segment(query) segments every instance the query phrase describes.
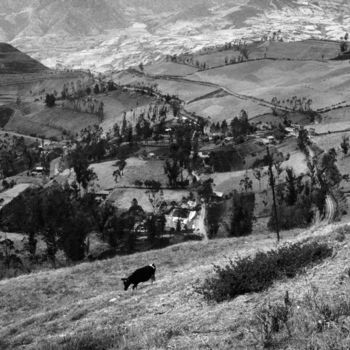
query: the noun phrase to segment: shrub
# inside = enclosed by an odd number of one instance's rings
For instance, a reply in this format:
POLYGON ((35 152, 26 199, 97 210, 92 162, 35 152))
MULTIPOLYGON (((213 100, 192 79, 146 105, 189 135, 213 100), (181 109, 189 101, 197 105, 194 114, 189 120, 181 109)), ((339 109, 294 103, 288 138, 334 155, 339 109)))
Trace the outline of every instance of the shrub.
POLYGON ((220 302, 251 292, 260 292, 271 286, 274 280, 280 279, 285 277, 292 278, 305 267, 315 264, 332 255, 332 248, 325 243, 314 242, 300 242, 293 244, 287 244, 276 250, 271 250, 267 252, 259 252, 254 256, 240 257, 234 261, 230 260, 226 267, 214 266, 216 275, 205 280, 203 285, 194 289, 200 294, 203 295, 206 300, 220 302))
POLYGON ((253 226, 254 215, 255 201, 255 193, 238 193, 236 190, 233 195, 233 215, 231 219, 231 230, 230 234, 237 237, 251 234, 253 226))

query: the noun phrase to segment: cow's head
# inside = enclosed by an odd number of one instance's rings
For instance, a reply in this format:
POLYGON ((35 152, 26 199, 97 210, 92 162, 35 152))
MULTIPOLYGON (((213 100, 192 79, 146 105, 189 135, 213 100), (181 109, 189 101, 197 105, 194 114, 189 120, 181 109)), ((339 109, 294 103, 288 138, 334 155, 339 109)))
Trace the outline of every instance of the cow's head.
POLYGON ((122 278, 121 280, 123 281, 124 285, 124 290, 126 291, 130 285, 131 284, 129 280, 129 278, 122 278))

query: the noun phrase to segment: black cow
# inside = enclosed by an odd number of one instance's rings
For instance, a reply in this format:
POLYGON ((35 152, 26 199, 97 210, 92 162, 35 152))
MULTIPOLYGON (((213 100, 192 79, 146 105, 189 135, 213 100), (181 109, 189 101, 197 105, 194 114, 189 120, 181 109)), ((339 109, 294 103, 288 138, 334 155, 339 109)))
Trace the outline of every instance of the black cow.
POLYGON ((124 284, 124 290, 126 291, 131 284, 133 284, 133 289, 137 288, 137 286, 139 283, 148 281, 150 279, 152 280, 152 284, 155 280, 155 274, 156 268, 155 264, 153 264, 140 268, 133 272, 130 276, 126 278, 122 278, 122 280, 124 284))

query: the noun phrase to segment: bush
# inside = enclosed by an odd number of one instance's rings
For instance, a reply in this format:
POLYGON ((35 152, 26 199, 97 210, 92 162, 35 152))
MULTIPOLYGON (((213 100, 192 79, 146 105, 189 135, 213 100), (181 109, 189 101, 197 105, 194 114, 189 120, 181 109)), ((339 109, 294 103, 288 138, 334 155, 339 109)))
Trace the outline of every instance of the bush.
POLYGON ((253 226, 254 215, 255 201, 255 193, 239 193, 235 191, 233 195, 233 215, 231 219, 231 230, 230 235, 235 237, 247 235, 251 234, 253 226))
POLYGON ((217 276, 207 278, 202 286, 195 288, 198 293, 204 296, 205 300, 220 302, 231 299, 244 294, 254 292, 260 292, 271 286, 274 281, 285 277, 292 278, 305 267, 315 264, 332 255, 332 248, 325 243, 314 242, 300 242, 293 244, 287 244, 276 250, 271 250, 267 252, 259 252, 254 256, 240 257, 236 261, 230 260, 226 266, 213 266, 217 276))

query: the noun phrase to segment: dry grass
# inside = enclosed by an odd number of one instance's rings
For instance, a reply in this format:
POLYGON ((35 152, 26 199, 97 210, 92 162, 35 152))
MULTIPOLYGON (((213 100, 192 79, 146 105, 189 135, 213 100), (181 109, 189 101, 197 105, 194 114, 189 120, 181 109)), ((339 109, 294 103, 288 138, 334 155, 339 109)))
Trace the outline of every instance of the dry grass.
POLYGON ((61 137, 63 133, 68 133, 72 134, 79 133, 82 128, 98 123, 98 116, 86 113, 82 113, 70 110, 64 109, 58 106, 53 108, 49 108, 42 106, 39 110, 32 113, 26 114, 21 113, 21 111, 17 110, 5 127, 6 130, 11 130, 23 134, 41 136, 46 138, 53 137, 61 137))
MULTIPOLYGON (((149 196, 146 189, 130 189, 116 188, 111 194, 108 200, 113 201, 118 208, 122 210, 126 210, 130 208, 132 199, 137 199, 139 205, 147 212, 152 212, 153 208, 149 200, 149 196)), ((188 197, 190 191, 186 190, 163 190, 164 199, 167 203, 171 203, 172 201, 179 202, 185 197, 188 197)))
POLYGON ((123 116, 123 112, 127 112, 127 118, 130 119, 132 114, 130 111, 135 109, 139 112, 135 114, 137 115, 141 114, 145 106, 155 102, 155 99, 149 96, 131 92, 123 92, 119 90, 117 91, 108 92, 108 95, 100 94, 97 98, 104 102, 104 120, 101 125, 105 131, 111 129, 116 122, 121 124, 123 116))
POLYGON ((103 189, 108 189, 116 187, 124 187, 129 186, 133 187, 136 180, 142 181, 151 180, 159 181, 162 186, 167 186, 168 179, 164 173, 164 162, 160 160, 144 160, 134 157, 126 159, 126 165, 123 171, 123 175, 119 178, 117 183, 116 183, 112 173, 118 168, 115 166, 116 160, 100 163, 93 164, 91 165, 98 177, 97 184, 103 189))
POLYGON ((186 109, 191 112, 194 112, 204 117, 210 117, 212 121, 216 123, 225 120, 223 119, 230 120, 237 116, 241 110, 241 109, 245 109, 247 112, 250 119, 257 116, 271 111, 270 109, 259 105, 254 102, 247 100, 242 100, 230 95, 222 96, 215 96, 211 98, 206 98, 192 103, 186 106, 186 109))
POLYGON ((189 79, 207 81, 221 85, 239 93, 269 100, 271 100, 274 95, 281 99, 287 99, 293 96, 312 98, 314 108, 319 108, 342 102, 348 100, 349 96, 348 89, 350 78, 347 67, 349 63, 345 62, 330 61, 326 62, 312 61, 256 61, 199 72, 187 77, 189 79))
MULTIPOLYGON (((270 249, 275 246, 275 241, 270 235, 259 234, 243 238, 218 240, 205 243, 187 243, 166 248, 162 250, 143 253, 91 264, 85 263, 75 267, 34 274, 0 282, 0 308, 2 316, 0 323, 0 334, 3 344, 8 343, 10 349, 40 349, 39 345, 47 344, 42 349, 63 349, 63 347, 48 347, 47 343, 56 344, 74 339, 77 344, 88 332, 92 343, 94 338, 101 339, 101 334, 108 335, 107 340, 114 339, 115 348, 132 349, 164 349, 168 347, 179 349, 202 349, 206 347, 216 349, 236 349, 257 348, 258 342, 252 335, 254 330, 252 321, 257 308, 268 301, 279 299, 286 289, 294 296, 302 296, 312 283, 327 291, 337 289, 336 284, 348 262, 348 236, 342 243, 338 243, 338 254, 332 259, 310 270, 307 275, 298 277, 290 281, 284 281, 277 283, 266 292, 242 296, 226 303, 207 305, 193 290, 192 285, 201 282, 212 270, 212 263, 223 264, 229 256, 252 254, 254 251, 270 249), (137 267, 153 262, 159 267, 156 283, 152 286, 147 284, 140 287, 135 293, 122 291, 120 278, 137 267)), ((296 237, 327 235, 335 228, 331 227, 315 230, 296 237)), ((295 240, 295 234, 301 231, 292 231, 287 235, 283 233, 284 238, 295 240)))
MULTIPOLYGON (((325 59, 330 59, 335 57, 339 49, 337 42, 331 42, 312 40, 305 40, 307 41, 289 42, 274 42, 254 43, 249 45, 249 59, 259 59, 264 58, 264 53, 269 58, 283 59, 314 60, 321 60, 323 54, 325 59)), ((240 52, 232 49, 203 55, 195 56, 194 61, 198 61, 201 63, 205 62, 210 67, 215 67, 224 65, 225 57, 231 58, 240 56, 240 52)))
POLYGON ((198 69, 195 68, 187 65, 179 64, 171 62, 160 62, 149 65, 144 66, 144 72, 147 74, 156 75, 160 75, 165 74, 169 75, 184 76, 196 72, 198 69))

